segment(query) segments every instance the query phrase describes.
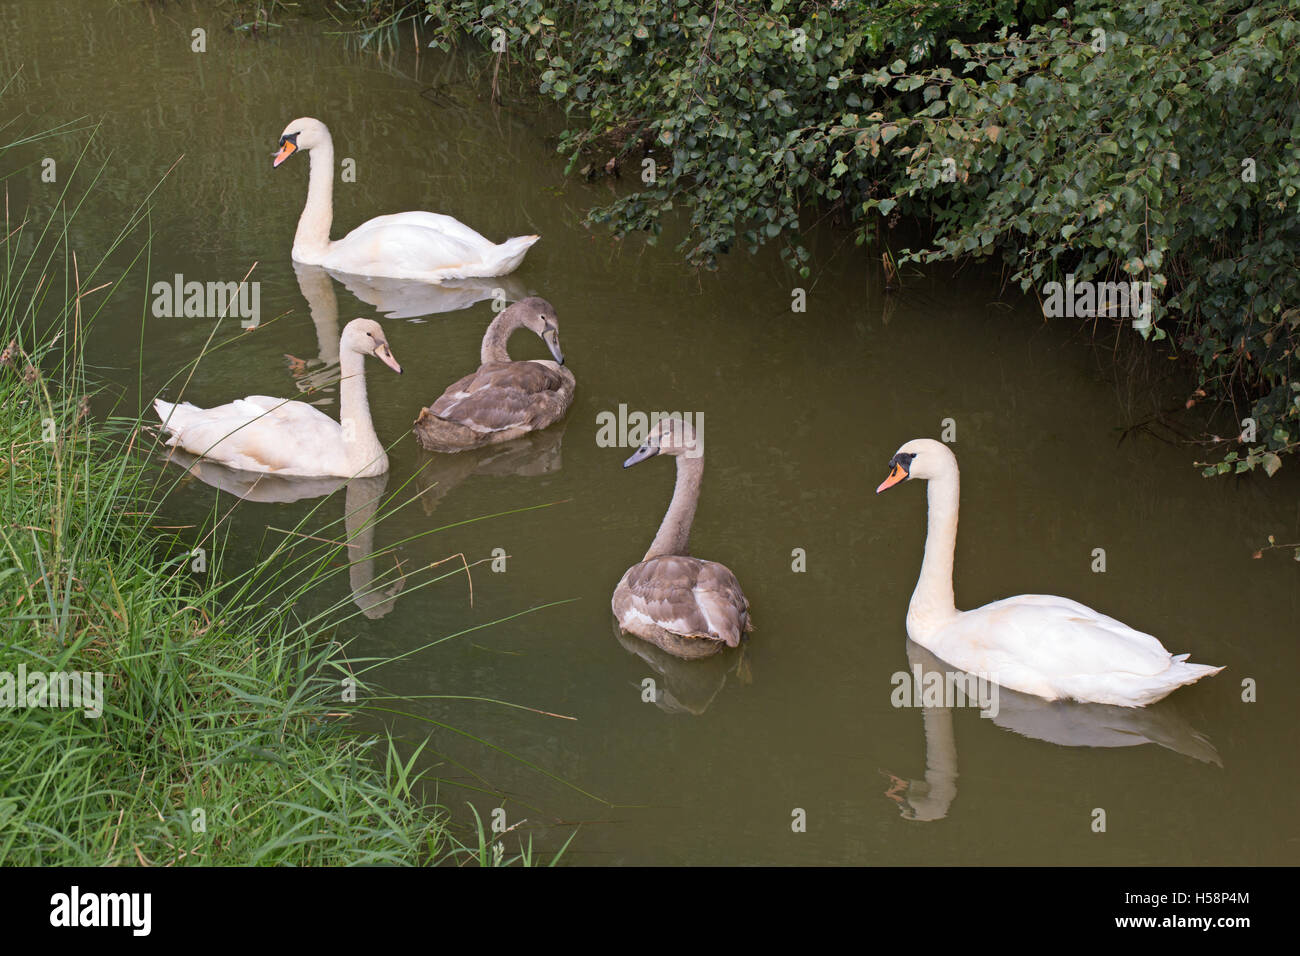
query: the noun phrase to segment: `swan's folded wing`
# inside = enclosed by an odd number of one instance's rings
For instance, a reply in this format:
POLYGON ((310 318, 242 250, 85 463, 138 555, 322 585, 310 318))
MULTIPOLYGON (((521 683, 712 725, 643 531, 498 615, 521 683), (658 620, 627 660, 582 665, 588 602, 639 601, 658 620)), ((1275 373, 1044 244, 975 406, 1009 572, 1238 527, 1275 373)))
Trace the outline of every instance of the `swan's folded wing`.
POLYGON ((329 268, 360 275, 392 275, 398 272, 413 275, 452 270, 462 267, 471 272, 495 246, 472 230, 459 224, 453 219, 435 214, 408 213, 381 217, 364 223, 333 245, 323 264, 329 268), (431 217, 457 224, 461 229, 441 229, 410 217, 431 217))
POLYGON ((261 395, 252 395, 229 403, 251 420, 256 418, 261 420, 289 424, 313 424, 321 419, 334 423, 332 419, 313 406, 300 401, 261 395))
POLYGON ((573 382, 571 373, 550 363, 522 361, 485 365, 448 387, 429 409, 438 417, 462 425, 480 433, 486 433, 521 427, 531 428, 552 409, 557 396, 573 382))
POLYGON ((195 455, 200 455, 233 468, 255 471, 283 471, 319 456, 321 451, 338 445, 340 427, 333 419, 306 403, 265 396, 249 396, 224 405, 205 410, 186 403, 173 408, 167 426, 173 436, 170 442, 195 455))
POLYGON ((1173 661, 1169 652, 1153 637, 1070 599, 1044 595, 1023 595, 992 603, 966 613, 942 633, 944 649, 934 648, 936 654, 956 665, 993 676, 1013 673, 1027 666, 1040 675, 1051 680, 1087 675, 1122 673, 1149 677, 1165 672, 1173 661), (965 663, 944 655, 963 645, 972 658, 965 663))
POLYGON ((351 231, 344 239, 350 239, 354 236, 362 236, 372 232, 391 229, 406 228, 432 233, 464 247, 477 250, 489 248, 495 245, 480 233, 451 216, 424 211, 411 211, 375 217, 361 224, 351 231))
POLYGON ((615 610, 621 621, 628 617, 656 625, 669 632, 683 636, 721 640, 731 647, 738 646, 742 632, 750 629, 747 601, 734 574, 722 564, 683 556, 658 556, 636 565, 625 574, 621 591, 626 606, 615 610))

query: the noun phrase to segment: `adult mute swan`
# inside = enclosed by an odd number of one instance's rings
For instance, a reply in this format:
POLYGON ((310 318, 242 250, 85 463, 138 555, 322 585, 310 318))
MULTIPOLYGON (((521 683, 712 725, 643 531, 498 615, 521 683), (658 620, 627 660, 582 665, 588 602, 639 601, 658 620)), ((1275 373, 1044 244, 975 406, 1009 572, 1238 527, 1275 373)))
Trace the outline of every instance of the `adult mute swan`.
POLYGON ((494 318, 482 339, 480 368, 449 386, 433 404, 421 411, 412 429, 420 445, 431 452, 456 452, 511 440, 545 428, 562 418, 572 402, 575 388, 574 375, 563 366, 564 358, 559 342, 558 319, 553 307, 544 298, 532 297, 513 304, 494 318), (506 347, 510 334, 519 328, 527 328, 542 338, 556 360, 511 361, 506 347))
POLYGON ((539 235, 519 236, 497 245, 450 216, 420 211, 413 211, 377 217, 361 224, 340 240, 330 241, 334 163, 332 138, 324 123, 306 116, 290 122, 281 135, 272 166, 277 168, 298 150, 311 150, 308 197, 296 230, 291 256, 295 261, 360 276, 416 279, 424 281, 505 275, 517 268, 539 235))
POLYGON ((231 468, 289 476, 371 477, 388 471, 388 457, 374 430, 366 395, 364 355, 373 355, 400 374, 403 370, 394 357, 378 322, 358 317, 347 324, 340 339, 340 421, 335 421, 312 406, 298 401, 255 395, 210 409, 199 408, 187 402, 176 404, 157 399, 154 406, 169 436, 167 443, 231 468))
POLYGON ((688 659, 705 657, 739 644, 743 633, 753 630, 748 603, 733 572, 720 563, 689 557, 689 538, 698 501, 703 469, 703 451, 691 426, 679 418, 667 417, 658 421, 639 449, 624 462, 624 469, 662 453, 676 457, 676 482, 672 500, 655 538, 642 561, 627 570, 614 591, 611 607, 621 629, 652 643, 675 656, 688 659))
POLYGON ((1011 689, 1050 700, 1065 699, 1138 708, 1161 699, 1179 687, 1219 672, 1223 668, 1186 662, 1187 654, 1171 655, 1157 639, 1067 598, 1043 595, 1022 595, 1001 600, 970 611, 957 611, 953 598, 953 562, 958 520, 959 474, 955 456, 945 444, 929 439, 915 439, 903 445, 889 462, 890 474, 876 489, 877 494, 912 477, 928 481, 928 526, 922 569, 907 612, 908 637, 947 663, 1011 689))

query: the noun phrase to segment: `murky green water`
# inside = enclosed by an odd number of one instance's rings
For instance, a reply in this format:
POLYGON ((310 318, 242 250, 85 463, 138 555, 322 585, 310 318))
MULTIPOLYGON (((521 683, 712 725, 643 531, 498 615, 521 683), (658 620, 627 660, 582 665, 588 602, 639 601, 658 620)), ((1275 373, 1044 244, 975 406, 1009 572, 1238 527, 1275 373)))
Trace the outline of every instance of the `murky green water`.
MULTIPOLYGON (((536 231, 544 236, 506 287, 553 301, 579 394, 564 426, 519 449, 432 464, 414 484, 431 489, 375 529, 379 549, 426 529, 540 504, 554 506, 454 527, 376 558, 376 571, 505 549, 506 573, 474 568, 472 608, 464 575, 378 603, 343 629, 359 654, 394 655, 543 604, 566 601, 413 653, 381 674, 394 693, 498 698, 573 720, 469 700, 427 700, 390 724, 412 743, 430 733, 442 801, 459 814, 501 806, 546 848, 584 824, 567 857, 575 863, 1295 863, 1300 854, 1294 804, 1300 566, 1280 552, 1250 559, 1269 534, 1300 539, 1300 485, 1293 465, 1275 480, 1204 481, 1190 465, 1197 452, 1127 428, 1183 403, 1189 385, 1160 353, 1146 352, 1136 379, 1112 362, 1110 345, 1069 322, 1045 325, 1030 305, 999 303, 995 278, 973 269, 910 278, 902 294, 886 299, 871 259, 831 230, 814 236, 816 271, 808 282, 789 276, 774 253, 732 256, 717 274, 696 275, 670 250, 583 229, 580 214, 612 187, 565 179, 549 138, 559 119, 529 100, 498 110, 487 105, 482 60, 405 52, 391 65, 351 53, 313 24, 294 24, 264 42, 229 33, 211 13, 185 5, 6 1, 0 9, 0 73, 20 72, 3 110, 32 129, 85 116, 101 124, 97 136, 26 149, 33 162, 55 150, 61 183, 84 145, 83 178, 104 163, 103 182, 73 230, 86 257, 97 254, 160 179, 151 212, 150 278, 237 281, 256 263, 263 327, 248 334, 228 319, 184 395, 202 406, 249 394, 295 395, 300 381, 287 358, 328 359, 335 323, 377 310, 328 276, 295 271, 288 252, 306 190, 307 164, 299 158, 272 172, 269 157, 287 120, 315 114, 332 127, 338 157, 356 159, 356 183, 336 183, 334 237, 373 215, 414 208, 451 213, 494 239, 536 231), (917 486, 873 496, 891 453, 908 437, 937 435, 943 418, 955 420, 964 496, 957 560, 957 602, 966 608, 1023 591, 1071 595, 1228 671, 1137 715, 1004 697, 1001 718, 985 721, 972 709, 893 708, 891 674, 932 663, 906 641, 904 617, 923 549, 924 495, 917 486), (625 449, 597 447, 596 415, 619 407, 703 413, 708 461, 693 550, 731 566, 749 595, 757 627, 742 667, 735 653, 688 666, 615 639, 608 598, 624 569, 642 556, 672 492, 671 465, 657 460, 624 472, 625 449), (807 287, 807 313, 791 313, 791 287, 807 287), (190 52, 193 28, 207 28, 207 53, 190 52), (1258 703, 1241 701, 1242 679, 1258 680, 1258 703), (643 679, 654 678, 662 700, 642 702, 643 679), (1107 573, 1091 572, 1093 548, 1106 549, 1107 573), (1094 808, 1107 811, 1107 832, 1092 832, 1094 808), (793 549, 806 551, 806 572, 792 572, 793 549), (795 809, 806 811, 806 833, 791 830, 795 809)), ((492 312, 486 300, 461 311, 384 322, 405 376, 369 364, 370 399, 381 439, 393 442, 390 493, 431 462, 406 434, 416 411, 477 363, 478 343, 492 312)), ((206 319, 148 319, 144 369, 135 358, 150 299, 140 265, 94 327, 91 357, 138 402, 162 389, 212 332, 206 319)), ((311 500, 242 504, 231 517, 236 565, 315 506, 311 500)), ((11 208, 46 216, 58 195, 33 166, 6 180, 11 208)), ((208 515, 218 492, 192 479, 172 499, 181 522, 208 515)), ((543 357, 541 341, 514 340, 515 357, 543 357)), ((322 508, 332 519, 345 511, 342 495, 322 508)), ((140 241, 113 258, 123 268, 140 241)), ((355 489, 357 508, 378 490, 355 489)))

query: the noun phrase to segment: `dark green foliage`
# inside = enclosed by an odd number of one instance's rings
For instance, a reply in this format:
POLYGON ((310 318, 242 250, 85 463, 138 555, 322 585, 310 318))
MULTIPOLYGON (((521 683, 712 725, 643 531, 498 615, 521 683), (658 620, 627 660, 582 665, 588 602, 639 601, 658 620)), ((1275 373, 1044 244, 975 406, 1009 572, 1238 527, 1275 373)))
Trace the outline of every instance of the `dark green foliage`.
POLYGON ((513 56, 536 65, 539 91, 559 102, 574 121, 559 143, 574 170, 587 148, 596 147, 615 158, 632 157, 640 176, 643 156, 655 160, 654 182, 591 213, 593 220, 610 223, 620 231, 646 230, 657 236, 662 214, 680 204, 690 211, 690 232, 684 248, 691 262, 707 265, 739 241, 752 248, 784 234, 793 239, 787 251, 792 261, 807 262, 807 253, 797 242, 800 209, 813 201, 841 206, 869 185, 834 156, 844 114, 869 111, 874 93, 849 79, 857 69, 903 46, 925 62, 946 36, 1015 23, 1015 3, 986 1, 943 4, 847 2, 836 4, 625 2, 614 0, 560 4, 531 1, 489 4, 434 0, 427 5, 438 43, 448 47, 463 27, 490 47, 495 37, 513 56))
POLYGON ((1300 332, 1296 250, 1300 248, 1300 108, 1300 26, 1285 2, 1256 4, 1176 2, 1074 5, 1070 18, 986 43, 950 43, 955 63, 918 69, 899 62, 867 79, 875 89, 904 93, 855 134, 854 161, 862 162, 862 144, 894 156, 886 197, 864 204, 886 212, 897 202, 904 213, 935 216, 939 231, 931 247, 913 254, 917 259, 950 259, 965 254, 1001 254, 1013 279, 1030 291, 1070 269, 1080 278, 1129 278, 1151 282, 1156 292, 1153 335, 1169 335, 1198 361, 1201 391, 1213 398, 1249 401, 1257 440, 1206 469, 1207 474, 1246 470, 1260 464, 1271 475, 1300 443, 1300 384, 1295 375, 1300 332), (956 165, 956 182, 944 182, 941 164, 948 157, 956 165), (926 106, 906 98, 919 89, 926 106), (898 129, 885 148, 886 130, 898 129))
POLYGON ((462 30, 536 68, 537 88, 561 104, 573 122, 559 144, 573 170, 589 153, 602 167, 610 157, 642 173, 655 160, 654 180, 589 214, 620 232, 660 232, 662 214, 678 206, 690 215, 683 250, 690 261, 706 266, 739 242, 750 248, 778 238, 789 263, 807 276, 810 256, 800 242, 801 214, 829 212, 866 242, 904 214, 935 224, 930 245, 898 256, 901 262, 998 255, 1011 281, 1040 294, 1045 283, 1073 271, 1079 279, 1151 281, 1156 296, 1153 322, 1143 335, 1172 340, 1197 362, 1205 397, 1234 403, 1232 433, 1248 405, 1258 438, 1206 470, 1219 473, 1262 465, 1271 474, 1300 442, 1300 385, 1294 374, 1300 319, 1296 292, 1300 119, 1300 28, 1284 0, 1250 4, 1223 2, 1085 2, 1062 8, 1004 3, 701 3, 688 0, 476 3, 433 0, 426 5, 438 44, 449 45, 462 30))

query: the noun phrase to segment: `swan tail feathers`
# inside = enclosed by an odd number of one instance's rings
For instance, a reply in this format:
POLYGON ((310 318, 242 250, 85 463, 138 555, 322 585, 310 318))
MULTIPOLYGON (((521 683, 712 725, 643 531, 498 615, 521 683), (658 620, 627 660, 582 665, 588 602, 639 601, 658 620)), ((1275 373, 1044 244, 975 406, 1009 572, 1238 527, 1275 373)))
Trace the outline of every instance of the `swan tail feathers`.
POLYGON ((530 235, 510 238, 496 246, 493 265, 493 275, 504 275, 517 269, 522 262, 528 250, 540 239, 540 235, 530 235))
POLYGON ((174 445, 177 440, 177 435, 181 428, 177 422, 172 417, 178 404, 177 402, 165 402, 160 398, 154 398, 153 403, 153 411, 157 412, 162 423, 162 428, 169 435, 167 445, 174 445))
POLYGON ((1176 666, 1177 672, 1182 679, 1180 683, 1185 684, 1193 683, 1205 677, 1216 675, 1224 670, 1224 666, 1217 666, 1185 663, 1180 661, 1176 666))
POLYGON ((1128 706, 1143 706, 1161 699, 1177 688, 1195 683, 1206 677, 1215 675, 1223 670, 1224 666, 1217 666, 1187 663, 1185 659, 1187 655, 1182 655, 1181 658, 1174 658, 1169 669, 1153 681, 1148 691, 1140 696, 1136 703, 1128 706))
POLYGON ((167 444, 176 445, 180 439, 180 433, 184 426, 184 421, 189 411, 196 410, 195 406, 188 402, 180 403, 172 403, 156 398, 154 405, 155 410, 162 423, 163 429, 168 433, 167 444))

